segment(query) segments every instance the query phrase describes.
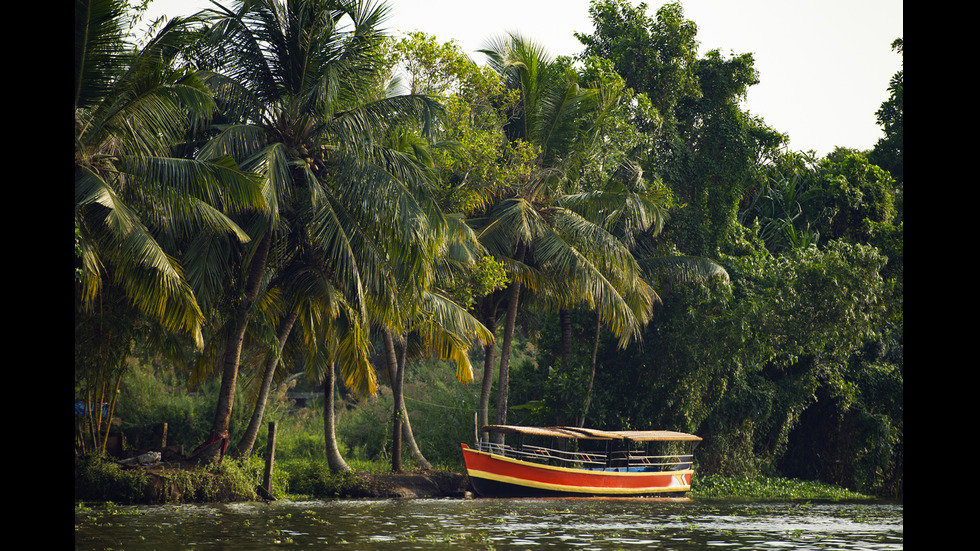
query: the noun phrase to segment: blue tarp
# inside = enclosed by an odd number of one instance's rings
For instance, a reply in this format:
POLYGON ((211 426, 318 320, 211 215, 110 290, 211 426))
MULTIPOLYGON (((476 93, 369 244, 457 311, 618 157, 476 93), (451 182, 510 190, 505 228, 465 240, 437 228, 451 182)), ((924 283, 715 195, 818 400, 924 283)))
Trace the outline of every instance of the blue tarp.
MULTIPOLYGON (((75 417, 84 417, 86 414, 84 401, 80 400, 75 402, 75 417)), ((102 413, 103 417, 107 416, 108 412, 109 404, 104 402, 102 405, 102 413)), ((92 404, 92 410, 93 416, 95 413, 96 404, 92 404)))

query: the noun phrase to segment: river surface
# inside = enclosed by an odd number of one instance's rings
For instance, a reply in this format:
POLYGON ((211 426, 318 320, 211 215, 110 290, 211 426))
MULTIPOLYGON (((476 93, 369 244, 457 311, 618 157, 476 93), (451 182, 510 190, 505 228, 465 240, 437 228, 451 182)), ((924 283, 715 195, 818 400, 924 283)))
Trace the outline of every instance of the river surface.
POLYGON ((205 505, 92 507, 75 513, 75 550, 253 550, 281 548, 306 548, 356 550, 450 549, 455 550, 632 550, 653 549, 676 550, 903 550, 903 504, 894 503, 781 503, 702 500, 675 501, 647 499, 406 499, 398 500, 339 500, 205 505))

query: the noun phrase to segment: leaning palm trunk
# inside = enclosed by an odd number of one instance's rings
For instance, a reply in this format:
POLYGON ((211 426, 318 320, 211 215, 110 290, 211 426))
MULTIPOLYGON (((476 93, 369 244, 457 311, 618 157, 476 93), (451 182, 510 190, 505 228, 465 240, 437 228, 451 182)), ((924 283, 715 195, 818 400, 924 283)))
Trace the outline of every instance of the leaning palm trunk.
POLYGON ((271 387, 279 361, 281 352, 291 332, 292 328, 299 316, 299 310, 294 310, 281 322, 278 332, 278 351, 271 355, 267 363, 250 422, 236 449, 236 455, 241 458, 247 458, 251 453, 262 423, 271 387))
MULTIPOLYGON (((507 417, 509 382, 509 366, 511 350, 518 309, 521 287, 521 280, 514 278, 508 290, 507 307, 501 353, 498 383, 497 408, 497 424, 502 425, 507 424, 507 417)), ((518 244, 518 249, 514 259, 518 262, 523 262, 525 249, 525 244, 522 242, 518 244)), ((504 437, 502 433, 495 433, 494 438, 498 443, 503 443, 504 437)))
POLYGON ((327 371, 324 383, 324 425, 325 449, 328 466, 333 471, 350 471, 351 469, 340 453, 336 437, 335 427, 336 423, 335 402, 336 370, 335 366, 332 362, 327 371))
POLYGON ((399 346, 400 350, 396 350, 395 343, 390 331, 385 329, 382 334, 385 350, 386 364, 392 390, 393 398, 392 458, 392 472, 402 472, 401 454, 402 448, 402 418, 403 406, 401 385, 403 378, 398 368, 404 364, 399 361, 399 355, 404 354, 404 346, 399 346))
POLYGON ((419 468, 424 469, 431 470, 432 466, 423 455, 414 437, 403 395, 402 404, 402 415, 401 417, 403 422, 402 427, 404 444, 407 444, 410 453, 415 463, 419 468))
POLYGON ((210 435, 206 444, 223 439, 225 443, 222 448, 222 455, 227 444, 228 432, 236 389, 240 358, 245 335, 250 317, 250 307, 258 297, 260 286, 265 270, 271 244, 271 229, 266 232, 261 242, 251 265, 243 299, 236 312, 233 330, 229 333, 225 351, 224 365, 215 416, 210 435))
POLYGON ((431 465, 421 452, 414 437, 404 400, 403 382, 406 353, 404 347, 403 338, 399 337, 400 345, 396 347, 394 339, 387 330, 382 333, 386 352, 387 367, 393 394, 393 422, 392 471, 397 472, 403 471, 402 460, 402 452, 403 444, 407 446, 416 464, 423 469, 432 469, 431 465))
MULTIPOLYGON (((489 403, 493 379, 493 367, 494 361, 495 343, 490 343, 484 346, 485 353, 483 377, 481 390, 478 423, 478 428, 489 424, 489 403)), ((494 334, 496 319, 494 313, 490 313, 486 315, 485 324, 489 331, 494 334)))

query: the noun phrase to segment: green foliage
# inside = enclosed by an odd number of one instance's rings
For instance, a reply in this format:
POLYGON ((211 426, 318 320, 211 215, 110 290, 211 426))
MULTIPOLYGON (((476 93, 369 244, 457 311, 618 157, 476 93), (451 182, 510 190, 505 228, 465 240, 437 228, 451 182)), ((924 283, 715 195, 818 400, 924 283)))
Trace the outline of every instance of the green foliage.
MULTIPOLYGON (((886 170, 902 185, 904 178, 904 111, 903 106, 904 84, 904 69, 900 69, 892 78, 888 86, 889 98, 881 104, 879 110, 875 113, 878 123, 884 131, 884 135, 876 144, 871 154, 872 162, 886 170)), ((904 42, 901 37, 892 42, 892 48, 902 57, 904 52, 904 42)))
POLYGON ((229 458, 221 463, 212 463, 199 466, 170 466, 151 472, 141 469, 129 469, 104 456, 95 455, 75 460, 75 500, 94 501, 107 501, 130 504, 151 504, 237 501, 254 499, 254 489, 261 479, 261 462, 239 463, 229 458))
POLYGON ((821 161, 818 172, 821 180, 822 199, 819 212, 811 214, 811 219, 815 220, 824 240, 841 239, 864 242, 869 237, 863 233, 865 221, 876 223, 892 223, 895 217, 895 182, 888 172, 870 163, 864 154, 844 149, 838 149, 821 161))
POLYGON ((825 158, 816 161, 803 154, 788 153, 780 156, 775 163, 766 168, 762 183, 749 196, 748 202, 739 214, 740 223, 751 226, 758 224, 760 236, 771 253, 778 254, 813 244, 823 246, 837 238, 867 244, 877 233, 897 222, 895 181, 886 171, 870 162, 866 154, 846 149, 837 149, 825 158))
POLYGON ((140 470, 124 470, 115 462, 103 456, 95 455, 87 458, 75 457, 75 499, 90 501, 111 501, 125 503, 139 503, 143 501, 148 480, 146 473, 140 470))
POLYGON ((649 17, 646 2, 635 6, 625 0, 601 0, 592 2, 590 12, 595 28, 594 35, 575 34, 586 47, 584 55, 611 60, 616 64, 617 72, 624 77, 628 87, 646 94, 663 117, 671 117, 675 106, 682 97, 698 94, 698 84, 694 74, 698 45, 696 39, 697 28, 695 23, 684 19, 681 3, 668 3, 657 9, 656 18, 649 17))
MULTIPOLYGON (((116 415, 121 421, 121 429, 130 435, 131 445, 137 445, 152 433, 155 425, 164 422, 168 424, 168 445, 182 445, 187 454, 207 438, 213 418, 218 381, 206 381, 192 393, 187 390, 185 375, 171 364, 150 359, 129 358, 129 368, 120 385, 119 398, 116 415)), ((237 441, 248 422, 248 412, 246 407, 238 407, 234 410, 229 434, 232 442, 237 441)), ((239 405, 246 402, 243 389, 238 389, 236 400, 239 405)))
POLYGON ((313 498, 329 498, 344 495, 353 487, 356 481, 353 471, 341 472, 332 472, 325 462, 299 459, 291 459, 278 462, 278 468, 283 475, 288 494, 292 496, 301 496, 313 498))
POLYGON ((392 66, 395 77, 404 76, 405 84, 413 93, 428 93, 440 98, 443 109, 440 125, 440 142, 429 151, 437 180, 436 199, 447 212, 470 213, 485 208, 492 197, 513 184, 528 181, 538 151, 525 142, 507 142, 502 129, 506 123, 506 110, 518 100, 517 92, 505 90, 501 77, 488 67, 475 64, 455 42, 439 44, 435 37, 421 32, 411 32, 404 38, 386 43, 386 61, 392 66))
POLYGON ((871 499, 870 496, 854 492, 832 485, 818 482, 794 480, 782 478, 744 477, 725 477, 717 475, 696 475, 692 483, 691 496, 700 499, 726 498, 783 501, 789 500, 800 501, 834 501, 871 499))
MULTIPOLYGON (((773 257, 764 254, 726 259, 731 282, 674 285, 644 333, 642 343, 618 352, 607 337, 600 347, 590 425, 602 427, 665 428, 697 433, 706 439, 697 451, 703 472, 736 475, 751 473, 775 474, 804 412, 814 404, 814 395, 825 392, 844 412, 855 406, 859 382, 852 359, 876 337, 886 318, 887 287, 879 274, 885 260, 875 248, 834 241, 825 251, 812 246, 791 256, 773 257)), ((542 385, 538 398, 557 391, 542 385)))

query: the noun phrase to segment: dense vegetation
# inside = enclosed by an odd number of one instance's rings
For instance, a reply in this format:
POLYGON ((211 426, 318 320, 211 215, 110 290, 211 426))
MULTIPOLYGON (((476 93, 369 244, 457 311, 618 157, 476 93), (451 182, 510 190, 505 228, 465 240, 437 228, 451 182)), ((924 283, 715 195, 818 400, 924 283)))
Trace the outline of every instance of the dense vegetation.
POLYGON ((458 467, 457 442, 471 440, 475 415, 481 423, 574 424, 606 428, 664 428, 700 434, 699 470, 707 475, 788 477, 826 482, 866 493, 903 494, 903 258, 902 71, 888 84, 889 98, 876 113, 884 136, 870 152, 840 148, 824 157, 787 149, 788 138, 740 105, 759 78, 751 54, 698 53, 697 28, 674 3, 655 11, 621 0, 594 0, 590 10, 595 27, 576 58, 553 58, 531 37, 506 35, 487 45, 483 66, 421 31, 396 40, 379 32, 386 7, 347 0, 246 0, 155 26, 155 34, 136 43, 127 26, 135 12, 123 0, 76 0, 75 129, 75 381, 77 454, 101 453, 116 417, 138 445, 140 430, 166 420, 170 439, 188 448, 215 442, 245 462, 263 448, 264 421, 277 420, 284 426, 276 457, 341 472, 369 464, 458 467), (285 389, 319 394, 302 408, 289 405, 285 389))

